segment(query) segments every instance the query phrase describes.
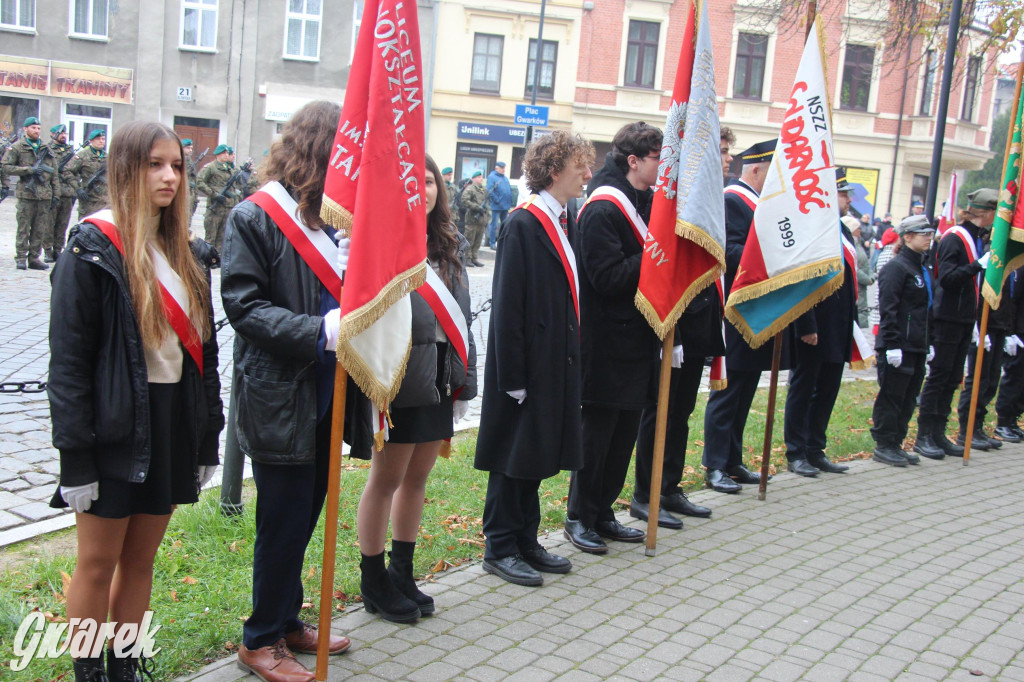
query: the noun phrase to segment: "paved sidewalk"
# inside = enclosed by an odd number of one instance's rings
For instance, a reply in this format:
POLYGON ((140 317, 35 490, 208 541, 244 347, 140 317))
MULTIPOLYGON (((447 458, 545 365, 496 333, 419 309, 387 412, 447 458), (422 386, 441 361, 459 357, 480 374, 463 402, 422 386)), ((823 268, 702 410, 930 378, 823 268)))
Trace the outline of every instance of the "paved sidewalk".
MULTIPOLYGON (((401 680, 596 680, 600 679, 749 680, 1024 680, 1024 528, 1020 522, 1024 496, 1024 446, 1009 445, 995 453, 976 453, 968 468, 954 458, 899 470, 860 460, 848 474, 805 479, 784 473, 770 484, 767 503, 758 502, 753 487, 734 497, 703 490, 692 498, 715 509, 712 520, 687 519, 684 531, 660 531, 657 557, 647 558, 642 545, 613 544, 605 557, 582 554, 554 535, 546 541, 574 561, 574 570, 565 576, 546 576, 542 588, 518 587, 482 572, 479 563, 442 574, 424 589, 436 597, 438 612, 410 627, 389 624, 356 608, 335 620, 335 629, 353 638, 352 651, 331 660, 330 679, 401 680)), ((199 682, 257 679, 243 675, 232 656, 188 679, 199 682)), ((314 656, 301 657, 312 668, 314 656)))

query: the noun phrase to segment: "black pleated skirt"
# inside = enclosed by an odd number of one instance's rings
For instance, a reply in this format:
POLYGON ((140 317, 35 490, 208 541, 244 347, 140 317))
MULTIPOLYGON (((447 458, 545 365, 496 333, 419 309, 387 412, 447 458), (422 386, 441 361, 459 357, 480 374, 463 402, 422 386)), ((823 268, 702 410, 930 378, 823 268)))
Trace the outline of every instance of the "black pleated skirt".
POLYGON ((388 443, 422 443, 452 438, 454 432, 453 425, 453 415, 454 409, 452 396, 447 395, 447 389, 443 384, 444 364, 448 343, 437 343, 438 368, 436 374, 436 386, 440 400, 438 404, 432 405, 402 408, 392 408, 390 416, 392 426, 389 430, 388 443))

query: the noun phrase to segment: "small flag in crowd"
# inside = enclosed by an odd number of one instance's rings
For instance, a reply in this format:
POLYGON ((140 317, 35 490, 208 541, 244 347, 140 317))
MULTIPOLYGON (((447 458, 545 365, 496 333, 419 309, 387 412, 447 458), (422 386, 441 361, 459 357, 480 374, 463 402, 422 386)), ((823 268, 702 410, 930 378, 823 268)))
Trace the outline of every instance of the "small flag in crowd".
POLYGON ((938 230, 940 236, 949 228, 957 224, 958 212, 957 202, 958 190, 957 175, 955 169, 951 175, 949 195, 943 206, 943 210, 939 217, 938 230))
POLYGON ((367 0, 325 184, 322 218, 352 237, 341 302, 341 323, 337 350, 338 360, 379 410, 384 412, 400 387, 411 345, 411 305, 408 294, 424 283, 426 262, 426 219, 424 185, 425 165, 423 79, 416 3, 410 0, 367 0))
POLYGON ((798 317, 841 286, 843 275, 842 249, 833 154, 831 117, 821 47, 821 20, 819 16, 806 41, 773 159, 754 214, 754 219, 724 313, 753 348, 761 346, 798 317))

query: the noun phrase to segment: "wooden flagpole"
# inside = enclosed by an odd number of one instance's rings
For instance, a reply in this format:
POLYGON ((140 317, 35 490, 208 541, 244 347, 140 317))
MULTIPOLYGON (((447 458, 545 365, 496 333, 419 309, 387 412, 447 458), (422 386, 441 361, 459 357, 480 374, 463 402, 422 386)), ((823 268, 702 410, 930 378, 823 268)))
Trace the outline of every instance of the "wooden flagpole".
POLYGON ((765 427, 758 494, 758 499, 763 502, 766 498, 766 492, 769 469, 769 464, 774 424, 777 391, 781 360, 782 340, 782 332, 778 332, 774 338, 771 373, 765 427))
POLYGON ((347 393, 348 372, 339 362, 335 369, 335 377, 330 445, 329 474, 324 531, 324 546, 321 576, 321 585, 315 677, 318 682, 324 682, 327 678, 328 656, 332 617, 340 488, 341 451, 342 447, 347 393))
POLYGON ((653 464, 648 493, 648 520, 645 555, 651 557, 655 556, 658 524, 658 518, 660 511, 660 492, 662 484, 669 397, 670 389, 672 355, 674 344, 674 333, 675 329, 674 324, 663 341, 660 371, 654 447, 652 460, 653 464))

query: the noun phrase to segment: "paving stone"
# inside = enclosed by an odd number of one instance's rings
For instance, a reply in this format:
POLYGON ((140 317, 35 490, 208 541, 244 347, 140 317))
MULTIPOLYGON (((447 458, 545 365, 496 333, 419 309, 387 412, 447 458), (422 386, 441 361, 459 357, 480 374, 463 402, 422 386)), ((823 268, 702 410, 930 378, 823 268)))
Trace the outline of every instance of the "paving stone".
POLYGON ((9 509, 11 512, 29 521, 38 521, 62 514, 62 510, 49 507, 48 505, 40 502, 32 502, 9 509))

